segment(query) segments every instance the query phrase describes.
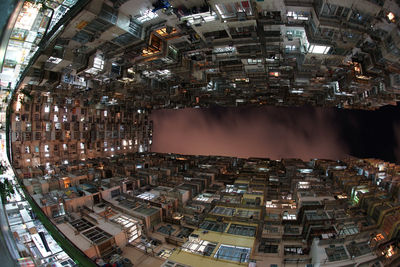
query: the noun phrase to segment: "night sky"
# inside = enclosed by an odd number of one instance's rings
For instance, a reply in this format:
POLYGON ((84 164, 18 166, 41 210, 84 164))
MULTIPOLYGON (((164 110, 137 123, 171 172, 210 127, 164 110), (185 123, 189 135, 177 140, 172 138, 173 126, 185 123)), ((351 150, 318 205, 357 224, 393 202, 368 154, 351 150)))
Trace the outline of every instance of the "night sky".
POLYGON ((243 157, 265 157, 276 159, 295 157, 304 159, 319 158, 340 159, 350 155, 362 158, 374 157, 388 161, 400 163, 400 105, 384 107, 376 111, 367 111, 304 107, 300 108, 263 107, 225 108, 217 107, 205 109, 158 110, 152 112, 151 118, 154 122, 154 130, 152 151, 159 152, 210 155, 221 155, 243 157))

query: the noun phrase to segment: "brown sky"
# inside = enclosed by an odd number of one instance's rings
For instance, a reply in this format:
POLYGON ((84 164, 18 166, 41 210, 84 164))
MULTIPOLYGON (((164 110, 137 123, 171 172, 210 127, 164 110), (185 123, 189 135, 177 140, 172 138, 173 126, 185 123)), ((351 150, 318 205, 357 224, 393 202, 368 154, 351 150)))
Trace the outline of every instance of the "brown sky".
POLYGON ((274 159, 296 157, 308 160, 312 158, 323 158, 340 159, 347 155, 348 149, 340 139, 335 126, 333 112, 327 109, 301 108, 288 108, 264 107, 264 108, 240 109, 228 109, 216 108, 203 110, 199 109, 161 110, 153 111, 151 118, 154 123, 154 130, 152 151, 157 152, 210 155, 222 155, 242 157, 268 157, 274 159))

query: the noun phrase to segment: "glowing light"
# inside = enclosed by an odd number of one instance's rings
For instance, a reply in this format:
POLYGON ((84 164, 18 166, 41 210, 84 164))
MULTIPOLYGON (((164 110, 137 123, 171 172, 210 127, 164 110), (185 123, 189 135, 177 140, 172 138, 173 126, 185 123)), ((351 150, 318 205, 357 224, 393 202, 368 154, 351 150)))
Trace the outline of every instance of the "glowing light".
POLYGON ((387 18, 392 22, 395 22, 395 17, 394 13, 390 12, 387 14, 387 18))

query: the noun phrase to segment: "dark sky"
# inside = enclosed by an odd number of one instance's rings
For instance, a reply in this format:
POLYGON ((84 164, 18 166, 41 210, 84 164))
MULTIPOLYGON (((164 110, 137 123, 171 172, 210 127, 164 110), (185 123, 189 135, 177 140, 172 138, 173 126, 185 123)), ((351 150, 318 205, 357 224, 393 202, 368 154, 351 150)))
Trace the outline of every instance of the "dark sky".
POLYGON ((400 106, 388 106, 375 111, 346 110, 329 108, 314 108, 310 107, 294 108, 263 107, 257 108, 223 108, 219 107, 203 109, 159 110, 153 112, 151 116, 154 122, 154 130, 152 151, 188 154, 217 155, 222 155, 242 157, 268 157, 274 159, 296 157, 308 160, 312 158, 322 158, 339 159, 349 155, 363 158, 370 157, 378 158, 388 161, 400 163, 400 106))

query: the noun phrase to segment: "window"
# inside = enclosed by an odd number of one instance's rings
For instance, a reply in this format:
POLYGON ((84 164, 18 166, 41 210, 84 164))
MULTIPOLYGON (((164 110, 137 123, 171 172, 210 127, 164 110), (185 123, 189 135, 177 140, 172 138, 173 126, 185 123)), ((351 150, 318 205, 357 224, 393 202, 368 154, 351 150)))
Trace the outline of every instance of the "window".
POLYGON ((296 50, 296 46, 294 45, 286 45, 285 48, 286 53, 287 52, 294 51, 296 50))
POLYGON ((224 259, 232 261, 245 262, 249 262, 250 248, 243 247, 239 247, 227 245, 221 245, 218 250, 214 257, 220 259, 224 259))
POLYGON ((328 260, 332 262, 333 261, 337 261, 344 260, 349 258, 344 246, 338 246, 332 245, 329 247, 324 249, 328 257, 328 260))
POLYGON ((235 224, 231 224, 230 228, 229 228, 227 233, 235 235, 250 236, 255 236, 256 231, 255 227, 251 226, 247 226, 235 224))
POLYGON ((236 50, 236 48, 232 46, 229 46, 225 47, 218 47, 213 49, 213 54, 222 55, 229 55, 235 52, 236 50))
POLYGON ((211 256, 217 244, 204 240, 194 239, 194 240, 186 242, 182 247, 182 250, 189 252, 206 256, 211 256))
POLYGON ((369 23, 370 22, 372 18, 370 16, 357 11, 353 10, 350 16, 349 21, 354 23, 361 24, 369 23))
POLYGON ((266 201, 266 207, 269 208, 277 208, 277 204, 275 202, 271 201, 266 201))
POLYGON ((136 197, 147 200, 150 200, 156 197, 157 196, 153 194, 148 192, 145 192, 141 194, 136 197))
POLYGON ((120 189, 116 189, 112 191, 111 192, 111 198, 113 198, 120 195, 120 189))
POLYGON ((251 58, 247 60, 248 62, 248 64, 255 64, 262 63, 262 59, 251 59, 251 58))
POLYGON ((283 220, 296 220, 297 218, 296 214, 289 214, 286 210, 283 214, 283 220))
POLYGON ((153 12, 149 9, 145 10, 140 11, 140 16, 137 18, 136 19, 141 23, 151 20, 159 16, 154 12, 153 12))
POLYGON ((101 70, 103 69, 104 65, 104 60, 102 60, 101 56, 96 56, 94 59, 93 67, 98 69, 101 70))
POLYGON ((309 12, 301 11, 293 12, 295 11, 288 11, 287 13, 287 17, 295 20, 308 20, 309 18, 309 12))
POLYGON ((212 12, 197 13, 197 14, 185 16, 181 18, 181 20, 185 20, 191 24, 196 25, 201 25, 201 23, 203 23, 213 21, 217 19, 217 17, 216 13, 211 11, 212 12))
POLYGON ((294 246, 284 246, 284 255, 302 255, 304 254, 303 251, 302 247, 294 246))
POLYGON ((250 1, 246 0, 248 1, 242 1, 233 3, 217 4, 215 6, 218 12, 224 20, 224 18, 229 18, 234 17, 239 13, 243 13, 248 16, 252 16, 253 15, 252 10, 252 8, 250 4, 250 1))
POLYGON ((329 46, 322 45, 318 45, 310 44, 308 50, 309 53, 322 54, 328 54, 328 53, 331 49, 331 47, 329 46))
POLYGON ((336 10, 338 6, 332 4, 326 3, 325 4, 323 7, 321 14, 322 16, 326 16, 330 17, 331 16, 335 16, 336 12, 336 10))
POLYGON ((49 152, 50 151, 49 146, 50 145, 44 145, 44 148, 45 152, 49 152))

